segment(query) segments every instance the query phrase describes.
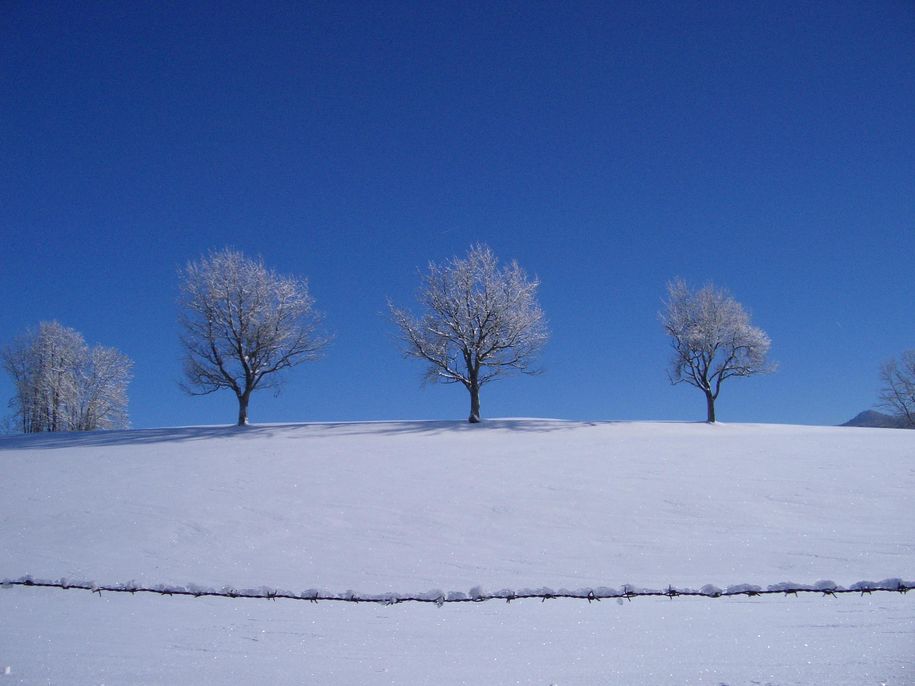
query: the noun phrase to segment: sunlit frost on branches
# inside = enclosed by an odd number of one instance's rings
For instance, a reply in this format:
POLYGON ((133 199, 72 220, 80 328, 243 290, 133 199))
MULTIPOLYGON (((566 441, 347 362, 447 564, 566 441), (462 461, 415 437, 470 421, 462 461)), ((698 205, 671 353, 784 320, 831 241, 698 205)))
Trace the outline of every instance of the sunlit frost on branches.
POLYGON ((488 246, 475 243, 464 258, 454 257, 441 264, 430 263, 417 296, 424 313, 418 317, 389 303, 392 317, 402 334, 405 355, 427 361, 426 379, 431 382, 460 383, 467 388, 471 398, 470 422, 478 422, 480 418, 479 392, 481 387, 495 378, 510 373, 536 374, 540 371, 534 366, 535 358, 549 337, 544 316, 536 297, 539 281, 528 277, 516 261, 500 268, 496 257, 488 246))
POLYGON ((181 271, 182 343, 185 349, 185 390, 193 395, 207 394, 222 389, 229 389, 235 393, 239 404, 238 425, 247 424, 249 396, 255 389, 277 388, 280 380, 278 372, 318 357, 329 339, 317 331, 322 318, 315 310, 306 280, 280 275, 266 268, 262 260, 249 258, 237 251, 224 248, 189 264, 181 271))
POLYGON ((674 352, 669 369, 671 383, 687 383, 702 390, 707 399, 707 422, 715 422, 715 403, 723 382, 730 377, 744 377, 774 371, 775 365, 766 362, 771 343, 770 338, 762 329, 751 325, 749 316, 740 303, 726 291, 711 284, 692 292, 683 279, 673 279, 667 286, 668 297, 660 317, 666 333, 670 336, 674 352))
POLYGON ((127 388, 132 376, 132 361, 117 349, 98 345, 90 349, 79 332, 53 321, 40 323, 36 330, 31 330, 19 337, 2 351, 3 365, 14 383, 16 393, 10 403, 14 411, 15 427, 25 433, 68 431, 87 431, 128 427, 127 403, 127 388))

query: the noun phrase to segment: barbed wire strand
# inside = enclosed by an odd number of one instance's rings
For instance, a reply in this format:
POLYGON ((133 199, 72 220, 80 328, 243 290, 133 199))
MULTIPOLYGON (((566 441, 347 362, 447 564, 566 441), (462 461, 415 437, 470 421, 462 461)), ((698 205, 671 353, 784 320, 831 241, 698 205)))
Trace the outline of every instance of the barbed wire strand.
POLYGON ((867 595, 876 592, 892 592, 904 594, 915 589, 915 581, 888 579, 881 582, 860 581, 847 587, 824 581, 813 585, 782 583, 763 588, 745 584, 724 589, 709 584, 698 590, 668 586, 666 590, 636 588, 628 585, 615 589, 600 587, 593 589, 547 591, 543 590, 523 591, 502 590, 490 593, 475 589, 468 594, 457 592, 446 593, 435 591, 418 594, 373 594, 363 595, 350 591, 339 594, 317 591, 298 593, 267 588, 239 590, 230 587, 220 590, 194 587, 142 586, 132 582, 117 584, 99 584, 88 582, 70 582, 66 580, 38 580, 27 576, 16 579, 2 579, 0 587, 53 588, 67 590, 83 590, 98 594, 106 593, 153 594, 164 596, 214 597, 238 599, 297 600, 315 603, 324 602, 369 603, 384 605, 407 603, 443 604, 484 602, 494 600, 506 601, 538 599, 542 602, 555 599, 586 600, 590 603, 605 600, 630 600, 640 597, 666 597, 671 599, 685 597, 719 598, 740 597, 756 597, 776 595, 797 597, 801 594, 817 594, 823 597, 833 597, 845 594, 867 595))

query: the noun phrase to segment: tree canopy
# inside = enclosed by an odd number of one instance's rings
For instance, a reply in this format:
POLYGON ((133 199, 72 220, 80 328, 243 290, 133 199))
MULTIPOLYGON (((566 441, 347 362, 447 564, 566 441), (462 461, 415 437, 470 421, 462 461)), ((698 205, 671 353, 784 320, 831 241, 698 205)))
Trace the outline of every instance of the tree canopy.
POLYGON ((317 358, 330 340, 318 330, 322 317, 316 310, 305 279, 280 275, 266 267, 261 259, 252 259, 237 251, 225 248, 188 263, 180 273, 182 342, 185 352, 183 388, 192 395, 208 394, 223 389, 229 389, 236 395, 239 404, 238 425, 247 424, 249 396, 257 389, 277 388, 281 380, 279 372, 317 358))
POLYGON ((390 312, 402 335, 405 356, 427 361, 426 378, 430 382, 459 383, 469 390, 471 403, 469 421, 473 423, 480 421, 479 391, 484 384, 509 373, 537 374, 539 370, 534 365, 537 355, 548 339, 548 332, 543 312, 537 300, 538 280, 529 278, 515 260, 500 269, 497 258, 488 246, 475 243, 464 258, 454 257, 440 264, 430 262, 417 296, 422 312, 418 317, 389 303, 390 312))

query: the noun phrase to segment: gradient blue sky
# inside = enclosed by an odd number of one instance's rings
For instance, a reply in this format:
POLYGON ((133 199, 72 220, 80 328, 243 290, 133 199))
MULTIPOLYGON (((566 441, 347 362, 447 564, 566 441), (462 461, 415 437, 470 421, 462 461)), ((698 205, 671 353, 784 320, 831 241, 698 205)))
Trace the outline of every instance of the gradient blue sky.
MULTIPOLYGON (((252 398, 252 422, 467 417, 468 397, 459 386, 421 387, 421 366, 399 355, 384 299, 409 304, 418 283, 416 270, 482 241, 542 279, 541 301, 553 330, 540 377, 496 381, 482 392, 483 416, 536 416, 591 419, 703 419, 705 401, 695 388, 670 386, 664 373, 670 350, 657 319, 666 280, 678 274, 699 285, 709 280, 730 289, 771 337, 779 371, 772 376, 729 381, 719 400, 719 420, 838 424, 875 402, 879 363, 915 345, 915 6, 911 2, 431 3, 10 3, 0 6, 0 288, 0 344, 41 320, 57 319, 96 343, 117 346, 136 361, 129 413, 136 427, 233 422, 236 402, 230 394, 191 399, 180 392, 176 268, 212 247, 231 246, 262 257, 274 269, 306 276, 336 338, 323 361, 296 368, 279 398, 266 391, 252 398)), ((12 394, 4 377, 0 396, 12 394)))

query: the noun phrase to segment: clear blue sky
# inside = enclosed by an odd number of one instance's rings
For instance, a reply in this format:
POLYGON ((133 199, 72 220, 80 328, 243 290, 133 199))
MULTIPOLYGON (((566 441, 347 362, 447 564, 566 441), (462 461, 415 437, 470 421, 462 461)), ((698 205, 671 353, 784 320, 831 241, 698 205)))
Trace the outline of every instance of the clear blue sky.
POLYGON ((177 267, 213 247, 234 246, 285 272, 306 276, 336 338, 324 360, 294 369, 280 397, 265 392, 252 398, 252 422, 466 417, 468 393, 455 386, 421 387, 420 364, 401 358, 385 315, 385 298, 411 303, 419 269, 482 241, 542 279, 541 301, 553 330, 540 377, 496 381, 482 392, 483 416, 538 416, 593 419, 704 419, 704 400, 694 388, 670 386, 664 373, 670 350, 656 317, 666 280, 675 276, 727 286, 772 338, 776 375, 727 382, 718 404, 719 420, 836 424, 874 404, 879 363, 915 345, 915 8, 911 2, 429 3, 10 3, 0 7, 0 343, 42 320, 55 319, 82 332, 89 342, 117 346, 135 361, 130 410, 134 427, 233 422, 235 397, 188 398, 179 391, 180 357, 176 326, 177 267))

